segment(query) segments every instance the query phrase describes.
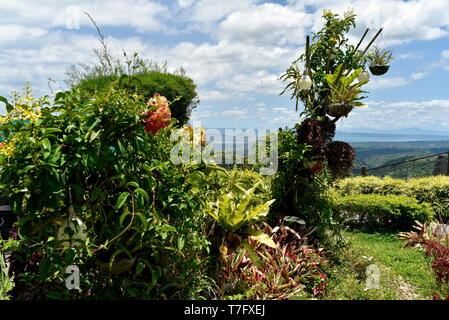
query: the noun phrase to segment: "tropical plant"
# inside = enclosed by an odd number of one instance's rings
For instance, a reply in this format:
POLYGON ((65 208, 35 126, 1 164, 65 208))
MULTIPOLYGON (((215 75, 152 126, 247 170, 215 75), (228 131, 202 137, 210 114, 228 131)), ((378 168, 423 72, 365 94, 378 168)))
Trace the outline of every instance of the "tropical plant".
POLYGON ((223 265, 222 276, 226 284, 224 294, 228 294, 233 299, 298 299, 312 297, 321 297, 326 289, 327 279, 325 272, 326 261, 324 251, 307 245, 307 234, 299 234, 287 225, 283 218, 275 228, 271 228, 268 224, 264 224, 264 232, 270 235, 276 244, 275 248, 251 240, 262 263, 262 266, 255 264, 253 260, 249 259, 247 253, 241 251, 233 253, 227 264, 223 265))
POLYGON ((394 59, 392 56, 392 51, 390 50, 383 50, 376 46, 374 46, 373 50, 370 51, 366 58, 369 63, 370 66, 382 66, 389 65, 389 62, 394 59))
POLYGON ((328 84, 330 88, 330 92, 329 99, 332 103, 347 103, 354 106, 365 107, 367 106, 358 100, 366 98, 367 97, 360 97, 360 94, 367 92, 360 89, 360 87, 369 81, 360 81, 356 83, 353 83, 354 81, 363 70, 362 68, 357 69, 352 72, 349 76, 342 75, 343 69, 343 65, 339 65, 336 69, 334 73, 326 75, 326 79, 328 84))
POLYGON ((281 80, 289 82, 281 94, 285 93, 287 90, 291 90, 291 98, 296 100, 296 108, 297 110, 299 101, 303 101, 304 107, 303 114, 314 117, 324 115, 325 111, 322 105, 327 95, 330 88, 326 76, 334 73, 339 66, 343 66, 340 73, 358 69, 363 67, 364 63, 364 57, 357 53, 358 47, 349 44, 346 34, 350 29, 356 25, 355 16, 352 12, 348 12, 342 17, 329 11, 324 11, 322 16, 325 21, 324 26, 321 30, 313 34, 312 43, 308 48, 308 52, 302 53, 297 60, 293 61, 291 66, 287 69, 286 73, 281 76, 281 80), (300 80, 303 74, 308 74, 311 78, 313 84, 311 90, 301 90, 300 85, 300 80), (305 64, 304 71, 301 71, 299 64, 305 64))
POLYGON ((208 243, 203 225, 206 196, 201 189, 207 182, 202 171, 208 169, 207 165, 191 163, 176 165, 170 161, 170 152, 175 142, 170 139, 171 129, 177 120, 167 121, 169 108, 167 101, 156 94, 148 104, 143 97, 120 90, 111 89, 93 98, 83 97, 78 90, 57 93, 52 104, 45 99, 36 99, 26 96, 8 103, 8 114, 2 118, 0 127, 6 148, 0 148, 0 188, 5 196, 9 196, 13 212, 20 217, 17 228, 21 244, 14 252, 11 266, 16 276, 15 296, 39 289, 37 296, 41 298, 76 299, 137 299, 190 297, 210 293, 199 290, 197 286, 209 281, 207 277, 198 282, 198 276, 205 273, 206 265, 198 257, 208 251, 208 243), (56 237, 63 221, 70 221, 73 211, 86 227, 87 236, 78 245, 64 246, 56 237), (78 265, 82 276, 79 291, 68 291, 64 285, 64 268, 73 264, 78 265))
POLYGON ((219 249, 222 260, 226 261, 228 254, 242 247, 249 252, 250 256, 255 259, 255 263, 260 265, 260 262, 252 246, 248 241, 248 237, 275 248, 275 244, 268 235, 253 227, 254 223, 259 222, 268 215, 270 205, 276 200, 270 200, 263 204, 253 207, 249 205, 256 189, 256 186, 244 192, 231 192, 222 194, 216 202, 210 204, 210 209, 206 212, 216 220, 222 234, 220 247, 219 249))
POLYGON ((9 297, 10 298, 8 294, 14 287, 14 276, 10 276, 9 272, 9 268, 5 259, 4 260, 4 255, 2 251, 0 251, 0 300, 9 300, 9 297))

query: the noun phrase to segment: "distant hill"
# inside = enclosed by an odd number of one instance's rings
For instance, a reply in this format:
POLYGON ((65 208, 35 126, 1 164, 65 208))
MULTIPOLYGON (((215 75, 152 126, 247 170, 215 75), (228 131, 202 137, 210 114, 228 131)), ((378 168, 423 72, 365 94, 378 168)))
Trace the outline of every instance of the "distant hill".
POLYGON ((421 130, 421 131, 414 134, 410 133, 406 134, 402 133, 394 133, 395 129, 390 132, 357 132, 337 131, 334 140, 337 140, 349 142, 397 142, 420 141, 449 141, 449 135, 445 135, 445 133, 437 133, 432 134, 428 131, 421 130))
MULTIPOLYGON (((418 141, 396 142, 350 142, 351 146, 355 149, 356 153, 355 168, 360 168, 364 166, 368 168, 373 168, 389 164, 400 162, 433 154, 447 152, 449 149, 449 139, 446 141, 418 141)), ((436 157, 420 160, 420 161, 389 168, 372 171, 370 173, 376 175, 390 175, 398 177, 431 175, 436 157)))

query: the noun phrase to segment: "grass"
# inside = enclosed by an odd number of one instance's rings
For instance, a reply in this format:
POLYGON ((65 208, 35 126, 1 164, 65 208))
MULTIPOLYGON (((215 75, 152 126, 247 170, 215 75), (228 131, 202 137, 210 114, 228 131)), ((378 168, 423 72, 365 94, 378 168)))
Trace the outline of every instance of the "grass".
POLYGON ((431 261, 417 248, 402 248, 402 243, 397 238, 397 234, 366 233, 354 231, 350 232, 346 231, 342 234, 349 245, 338 262, 332 267, 329 273, 329 284, 326 299, 342 300, 419 300, 430 299, 438 289, 431 266, 431 261), (366 268, 373 263, 380 269, 379 289, 366 289, 366 268))

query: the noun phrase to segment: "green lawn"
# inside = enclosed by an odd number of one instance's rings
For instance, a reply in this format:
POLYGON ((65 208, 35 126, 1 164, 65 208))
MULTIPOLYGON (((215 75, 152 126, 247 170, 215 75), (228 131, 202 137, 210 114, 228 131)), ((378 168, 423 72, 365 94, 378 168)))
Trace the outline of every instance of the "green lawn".
POLYGON ((326 299, 341 299, 356 300, 361 299, 380 300, 387 299, 402 300, 431 299, 432 295, 438 290, 429 259, 425 257, 424 252, 414 248, 402 248, 402 243, 397 238, 397 234, 371 234, 353 231, 343 233, 344 239, 348 241, 349 245, 342 256, 340 261, 329 271, 329 285, 326 299), (379 289, 366 289, 366 267, 374 263, 380 269, 379 289))

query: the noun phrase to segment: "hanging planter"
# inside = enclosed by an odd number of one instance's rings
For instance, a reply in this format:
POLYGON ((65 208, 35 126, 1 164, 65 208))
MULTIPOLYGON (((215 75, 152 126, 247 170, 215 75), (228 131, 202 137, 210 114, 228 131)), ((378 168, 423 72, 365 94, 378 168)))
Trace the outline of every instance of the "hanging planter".
POLYGON ((73 215, 69 223, 69 219, 65 219, 62 223, 58 231, 57 235, 57 239, 63 247, 75 247, 80 245, 87 237, 86 226, 80 218, 74 215, 73 215))
POLYGON ((365 70, 363 70, 363 71, 359 73, 358 78, 359 82, 363 82, 367 81, 366 82, 370 80, 370 76, 368 72, 365 70))
POLYGON ((367 58, 370 63, 370 64, 369 68, 372 74, 377 76, 385 74, 389 69, 390 67, 390 61, 393 60, 392 54, 392 50, 383 50, 377 47, 374 47, 374 48, 367 57, 367 58))
POLYGON ((379 76, 384 74, 387 73, 390 67, 389 65, 374 65, 369 67, 370 71, 373 75, 379 76))
POLYGON ((312 85, 312 81, 310 77, 307 75, 303 75, 299 81, 298 80, 298 85, 301 90, 308 90, 310 89, 312 85))
POLYGON ((346 116, 352 111, 353 107, 353 105, 349 103, 332 103, 327 106, 327 108, 326 113, 331 116, 334 117, 339 117, 346 116))

